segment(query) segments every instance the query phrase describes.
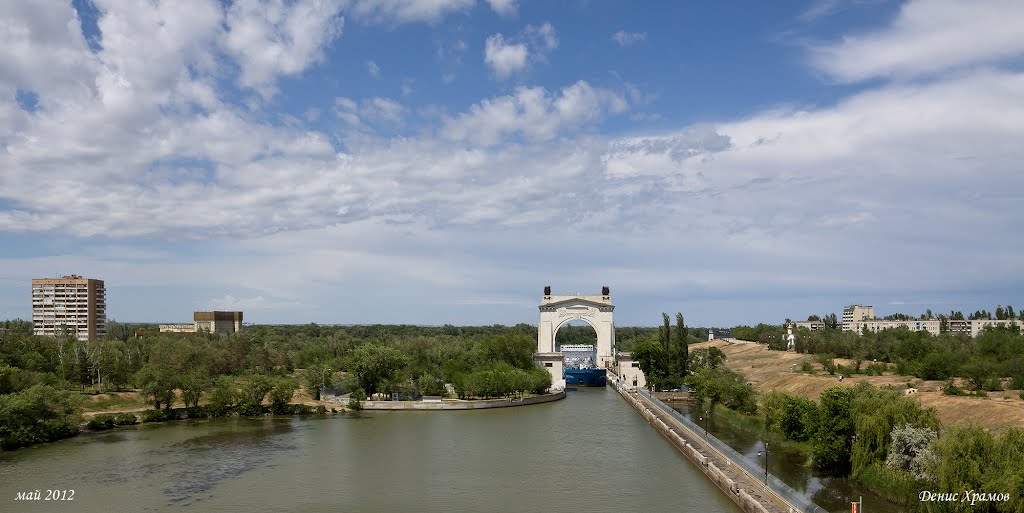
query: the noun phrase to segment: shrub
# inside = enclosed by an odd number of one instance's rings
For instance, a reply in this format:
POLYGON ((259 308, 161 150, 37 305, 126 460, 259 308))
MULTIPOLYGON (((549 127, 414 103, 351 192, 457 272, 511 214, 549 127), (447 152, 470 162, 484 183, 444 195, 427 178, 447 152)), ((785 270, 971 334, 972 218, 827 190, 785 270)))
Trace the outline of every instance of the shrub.
POLYGON ((874 362, 867 366, 864 372, 866 374, 876 376, 881 376, 884 372, 888 370, 888 366, 884 363, 874 362))
MULTIPOLYGON (((326 413, 326 407, 323 405, 318 405, 315 409, 315 413, 318 414, 322 415, 326 413)), ((300 405, 303 406, 305 405, 300 405)))
POLYGON ((360 401, 356 400, 352 400, 348 403, 347 408, 350 410, 356 411, 361 410, 361 405, 360 401))
POLYGON ((985 384, 984 391, 1000 391, 1004 390, 1003 384, 1001 379, 997 377, 994 377, 985 384))
POLYGON ((367 399, 367 395, 363 388, 360 387, 353 390, 350 395, 351 399, 356 402, 362 401, 367 399))
POLYGON ((187 417, 192 419, 199 418, 204 418, 209 416, 209 414, 206 407, 202 406, 192 406, 185 409, 187 417))
POLYGON ((830 354, 821 354, 816 356, 816 360, 823 368, 826 371, 831 375, 835 375, 837 368, 834 362, 834 355, 830 354))
POLYGON ((177 420, 177 413, 176 411, 169 409, 163 410, 145 410, 142 414, 141 422, 145 423, 156 422, 160 422, 172 420, 177 420))
POLYGON ((127 412, 117 414, 114 418, 114 424, 118 426, 130 425, 134 425, 139 422, 137 416, 133 413, 127 412))
POLYGON ((249 402, 244 402, 238 405, 237 410, 238 414, 242 416, 260 416, 264 414, 264 409, 262 405, 257 403, 249 402))
POLYGON ((94 417, 88 421, 87 426, 88 430, 97 431, 112 429, 115 425, 115 417, 111 414, 101 414, 94 417))
POLYGON ((962 396, 968 395, 964 391, 955 384, 954 380, 950 380, 942 389, 943 395, 962 396))
POLYGON ((800 371, 804 372, 813 373, 814 371, 813 365, 809 362, 806 361, 802 363, 800 371))

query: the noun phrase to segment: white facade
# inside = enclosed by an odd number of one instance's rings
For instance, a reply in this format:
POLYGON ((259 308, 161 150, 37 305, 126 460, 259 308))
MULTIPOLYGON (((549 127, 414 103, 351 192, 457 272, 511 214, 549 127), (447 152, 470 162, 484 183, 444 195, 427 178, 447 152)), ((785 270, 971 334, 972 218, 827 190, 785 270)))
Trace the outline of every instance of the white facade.
POLYGON ((842 329, 845 331, 854 331, 853 323, 876 318, 875 317, 873 306, 867 305, 854 304, 844 308, 842 318, 842 329))
POLYGON ((625 388, 646 388, 646 382, 645 377, 640 368, 639 362, 632 358, 631 353, 625 352, 621 352, 616 355, 615 373, 623 380, 625 388))
POLYGON ((930 320, 889 320, 871 319, 873 320, 856 321, 851 324, 851 330, 857 333, 861 333, 865 328, 869 331, 874 332, 890 329, 905 327, 913 331, 927 331, 933 335, 938 335, 940 332, 940 321, 936 319, 930 320))
POLYGON ((818 331, 826 329, 827 325, 822 321, 799 321, 794 323, 797 328, 802 328, 807 329, 811 331, 818 331))
POLYGON ((553 382, 563 379, 562 349, 556 346, 556 335, 558 330, 567 323, 574 320, 585 322, 595 329, 597 337, 594 365, 600 368, 611 368, 614 364, 614 344, 615 340, 613 316, 614 307, 606 286, 600 295, 550 295, 550 287, 545 287, 545 293, 539 306, 540 316, 538 327, 538 343, 535 358, 538 366, 545 367, 552 375, 553 382))
POLYGON ((948 321, 950 330, 953 331, 952 327, 952 323, 959 322, 965 322, 969 323, 969 330, 972 337, 977 337, 986 327, 1007 326, 1016 325, 1024 334, 1024 319, 990 320, 992 319, 978 319, 980 320, 958 321, 948 321))

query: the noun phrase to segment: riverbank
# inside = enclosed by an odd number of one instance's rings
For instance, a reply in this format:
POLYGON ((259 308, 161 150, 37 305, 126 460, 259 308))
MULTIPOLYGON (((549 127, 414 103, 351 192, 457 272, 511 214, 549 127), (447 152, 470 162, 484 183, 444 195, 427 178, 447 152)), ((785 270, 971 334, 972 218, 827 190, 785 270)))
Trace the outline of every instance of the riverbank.
POLYGON ((436 401, 360 401, 360 410, 404 410, 427 411, 458 410, 469 410, 511 407, 545 403, 565 399, 565 391, 560 392, 517 398, 513 398, 478 400, 471 400, 447 399, 436 401))

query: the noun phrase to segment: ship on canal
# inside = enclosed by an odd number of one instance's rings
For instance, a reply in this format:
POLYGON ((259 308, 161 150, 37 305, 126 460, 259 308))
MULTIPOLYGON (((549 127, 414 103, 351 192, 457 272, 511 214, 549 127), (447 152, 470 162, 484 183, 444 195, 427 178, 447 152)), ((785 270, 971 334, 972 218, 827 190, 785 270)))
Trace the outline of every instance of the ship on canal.
POLYGON ((595 356, 595 349, 593 345, 566 345, 561 348, 564 355, 563 377, 566 386, 593 387, 605 387, 607 382, 606 370, 598 367, 594 364, 595 356))

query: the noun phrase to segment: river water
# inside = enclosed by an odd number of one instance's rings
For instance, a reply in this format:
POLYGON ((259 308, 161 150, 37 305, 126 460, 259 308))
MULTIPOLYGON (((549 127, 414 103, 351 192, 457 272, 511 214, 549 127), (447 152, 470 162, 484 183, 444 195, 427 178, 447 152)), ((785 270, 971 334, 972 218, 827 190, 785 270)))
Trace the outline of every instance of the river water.
POLYGON ((377 512, 386 513, 417 512, 739 512, 738 508, 636 413, 612 388, 571 391, 566 399, 540 405, 477 411, 399 412, 364 412, 348 415, 253 419, 226 419, 134 426, 0 454, 0 511, 110 512, 115 511, 184 512, 202 511, 377 512), (74 490, 73 502, 15 501, 17 492, 38 490, 45 499, 48 490, 74 490))

